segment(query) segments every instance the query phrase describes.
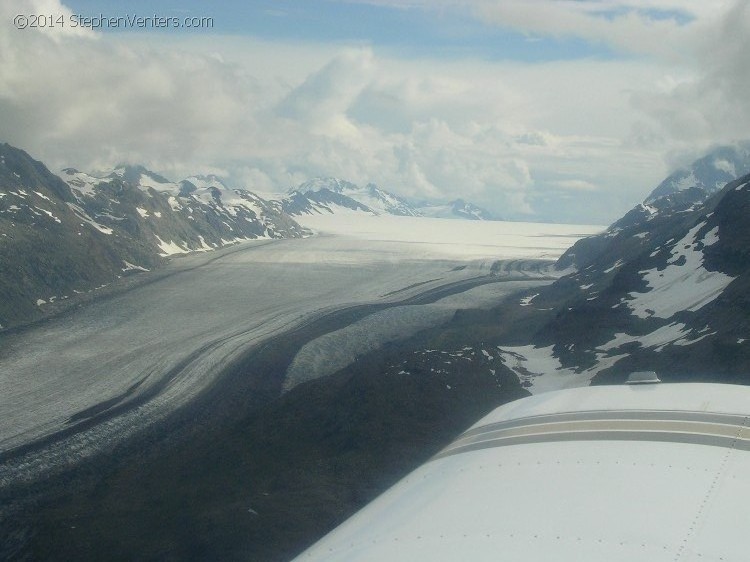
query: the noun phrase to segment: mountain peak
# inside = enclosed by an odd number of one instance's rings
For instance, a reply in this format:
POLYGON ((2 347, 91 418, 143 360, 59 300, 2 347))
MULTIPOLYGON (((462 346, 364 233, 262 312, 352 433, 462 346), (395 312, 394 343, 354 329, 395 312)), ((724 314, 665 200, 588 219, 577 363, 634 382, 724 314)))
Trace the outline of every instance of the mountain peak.
POLYGON ((118 178, 134 184, 143 184, 143 177, 148 178, 158 184, 169 184, 173 182, 139 164, 135 165, 125 164, 119 164, 108 176, 109 178, 116 179, 118 178))
POLYGON ((290 189, 289 193, 296 191, 302 193, 319 191, 323 189, 327 189, 332 192, 342 194, 347 191, 357 191, 361 188, 355 184, 351 182, 334 177, 315 177, 301 184, 295 188, 290 189))
MULTIPOLYGON (((288 192, 295 198, 295 204, 288 209, 298 209, 300 195, 313 199, 318 203, 326 192, 336 194, 357 202, 376 214, 404 216, 462 219, 473 220, 501 220, 485 209, 459 198, 447 203, 443 202, 439 203, 426 201, 420 203, 410 202, 404 198, 380 187, 373 182, 369 182, 363 187, 348 181, 333 177, 317 177, 303 183, 288 192)), ((351 208, 351 204, 345 205, 351 208)), ((341 205, 340 200, 337 204, 341 205)))
POLYGON ((214 174, 209 174, 205 175, 195 175, 187 178, 179 183, 188 183, 197 188, 206 188, 229 189, 224 179, 214 174))
POLYGON ((716 147, 702 157, 696 160, 688 166, 676 170, 657 186, 645 200, 647 204, 653 203, 659 198, 687 190, 696 188, 703 193, 703 200, 722 189, 724 185, 750 172, 750 141, 745 141, 732 145, 724 145, 716 147))

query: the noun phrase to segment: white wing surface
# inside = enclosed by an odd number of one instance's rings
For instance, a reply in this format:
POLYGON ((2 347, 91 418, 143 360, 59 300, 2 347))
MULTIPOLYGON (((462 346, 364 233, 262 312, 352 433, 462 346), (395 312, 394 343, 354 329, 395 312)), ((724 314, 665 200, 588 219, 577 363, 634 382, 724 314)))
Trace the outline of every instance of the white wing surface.
POLYGON ((452 444, 302 554, 295 560, 308 561, 528 561, 743 561, 750 559, 750 387, 698 383, 591 387, 540 394, 499 407, 468 430, 452 444))

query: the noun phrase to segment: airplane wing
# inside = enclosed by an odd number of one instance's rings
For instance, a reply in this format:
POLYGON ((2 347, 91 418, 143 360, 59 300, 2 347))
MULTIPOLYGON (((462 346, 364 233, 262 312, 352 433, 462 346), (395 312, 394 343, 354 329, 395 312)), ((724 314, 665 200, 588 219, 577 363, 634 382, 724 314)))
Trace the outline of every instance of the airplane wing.
POLYGON ((540 394, 503 405, 478 422, 444 450, 297 557, 296 561, 396 562, 443 561, 523 561, 630 562, 637 560, 680 562, 750 560, 750 387, 718 384, 683 383, 587 387, 540 394))

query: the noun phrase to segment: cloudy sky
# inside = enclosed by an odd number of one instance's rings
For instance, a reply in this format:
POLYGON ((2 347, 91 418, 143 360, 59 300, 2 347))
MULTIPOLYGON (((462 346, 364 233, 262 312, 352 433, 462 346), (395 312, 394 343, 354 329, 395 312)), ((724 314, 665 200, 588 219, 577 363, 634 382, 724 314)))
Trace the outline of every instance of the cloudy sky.
POLYGON ((262 191, 281 191, 317 175, 333 175, 359 183, 373 182, 402 195, 447 200, 461 196, 512 219, 603 224, 613 221, 645 196, 670 171, 714 145, 750 137, 750 43, 750 1, 734 0, 257 0, 216 3, 194 0, 152 2, 27 0, 1 3, 0 17, 0 140, 19 146, 54 168, 105 169, 122 162, 141 163, 175 180, 197 173, 219 173, 236 185, 262 191), (137 27, 126 22, 100 30, 81 25, 81 16, 115 18, 213 18, 213 25, 200 29, 137 27), (54 27, 17 29, 17 16, 51 15, 54 27))

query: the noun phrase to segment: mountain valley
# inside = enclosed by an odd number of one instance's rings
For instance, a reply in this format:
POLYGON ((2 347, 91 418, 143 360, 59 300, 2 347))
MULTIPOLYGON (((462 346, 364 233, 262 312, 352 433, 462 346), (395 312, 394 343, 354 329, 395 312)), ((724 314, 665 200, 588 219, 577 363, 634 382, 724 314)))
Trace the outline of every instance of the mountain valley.
POLYGON ((317 180, 276 202, 226 188, 217 177, 194 177, 175 184, 140 168, 122 168, 101 177, 69 170, 60 182, 45 177, 50 186, 37 201, 28 185, 16 185, 8 197, 38 225, 47 214, 88 226, 89 244, 104 244, 116 234, 141 252, 126 261, 110 247, 114 274, 125 264, 174 273, 25 330, 7 332, 0 353, 5 371, 24 374, 5 399, 8 416, 0 475, 0 521, 7 530, 0 545, 0 557, 42 559, 227 559, 288 560, 497 405, 533 393, 573 386, 621 383, 633 370, 656 370, 664 381, 716 381, 746 384, 750 360, 748 310, 750 176, 738 177, 716 190, 731 162, 725 149, 718 149, 677 175, 607 229, 483 221, 444 221, 408 204, 338 180, 317 180), (243 222, 242 237, 260 239, 162 264, 173 244, 181 250, 225 245, 243 222), (58 386, 53 408, 41 389, 58 386), (184 226, 202 224, 200 237, 184 226), (102 377, 100 364, 112 372, 102 377))

